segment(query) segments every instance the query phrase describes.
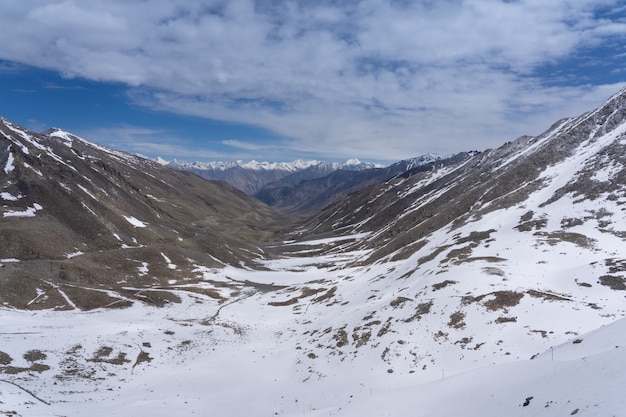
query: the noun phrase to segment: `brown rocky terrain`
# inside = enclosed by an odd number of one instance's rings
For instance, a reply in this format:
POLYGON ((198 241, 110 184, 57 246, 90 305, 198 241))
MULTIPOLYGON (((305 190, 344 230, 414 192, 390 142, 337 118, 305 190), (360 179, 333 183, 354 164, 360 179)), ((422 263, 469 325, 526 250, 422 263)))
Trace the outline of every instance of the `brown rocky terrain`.
POLYGON ((133 298, 160 305, 177 297, 164 291, 151 291, 148 297, 143 289, 168 288, 184 278, 189 280, 198 275, 197 269, 233 265, 253 267, 261 251, 255 243, 272 240, 275 232, 289 223, 290 219, 224 182, 208 181, 190 173, 167 169, 150 160, 101 147, 64 132, 52 130, 42 134, 34 133, 2 119, 0 123, 0 150, 2 213, 0 220, 0 303, 17 308, 74 308, 89 309, 106 306, 124 306, 133 298))

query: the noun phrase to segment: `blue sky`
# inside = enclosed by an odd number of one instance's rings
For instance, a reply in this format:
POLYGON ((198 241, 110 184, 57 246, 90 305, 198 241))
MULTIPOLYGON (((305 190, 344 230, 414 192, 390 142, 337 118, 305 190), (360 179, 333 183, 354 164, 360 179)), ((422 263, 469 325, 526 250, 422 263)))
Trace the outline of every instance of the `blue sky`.
POLYGON ((383 163, 431 152, 443 154, 496 147, 523 134, 539 134, 558 119, 579 114, 595 107, 626 84, 626 1, 590 0, 447 0, 430 1, 384 0, 206 0, 190 2, 179 0, 128 1, 124 0, 40 0, 30 2, 7 0, 0 3, 0 116, 38 131, 54 125, 106 146, 154 157, 194 161, 250 159, 276 161, 297 159, 344 160, 354 157, 383 163))

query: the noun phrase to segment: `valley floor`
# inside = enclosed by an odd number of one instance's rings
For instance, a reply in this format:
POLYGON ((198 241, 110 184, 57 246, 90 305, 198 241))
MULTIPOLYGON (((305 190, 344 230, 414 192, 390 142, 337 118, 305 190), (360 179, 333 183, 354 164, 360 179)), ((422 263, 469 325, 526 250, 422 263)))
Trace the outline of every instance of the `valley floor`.
MULTIPOLYGON (((357 252, 331 257, 288 258, 268 263, 271 271, 253 271, 231 268, 204 271, 207 280, 246 283, 239 292, 221 304, 205 294, 180 290, 181 303, 172 303, 160 308, 138 304, 126 309, 89 311, 22 311, 3 309, 0 315, 0 415, 23 416, 163 416, 180 415, 267 416, 286 415, 333 416, 486 416, 623 415, 626 403, 621 391, 626 384, 626 321, 606 318, 608 325, 588 334, 530 337, 532 343, 513 332, 473 334, 474 341, 483 340, 486 345, 506 344, 512 352, 493 356, 478 348, 461 348, 451 334, 446 341, 428 338, 401 320, 385 335, 383 323, 368 323, 352 328, 339 325, 349 317, 374 316, 359 299, 377 290, 376 278, 389 269, 389 264, 362 270, 355 268, 332 269, 329 264, 357 259, 362 254, 357 252), (378 329, 377 336, 365 341, 362 329, 368 326, 378 329), (338 285, 343 298, 333 299, 338 285), (550 348, 552 343, 559 340, 564 343, 550 348), (334 336, 344 334, 346 341, 334 336)), ((378 313, 402 315, 390 302, 398 299, 396 294, 387 294, 378 313)), ((428 327, 427 319, 419 324, 428 327)))

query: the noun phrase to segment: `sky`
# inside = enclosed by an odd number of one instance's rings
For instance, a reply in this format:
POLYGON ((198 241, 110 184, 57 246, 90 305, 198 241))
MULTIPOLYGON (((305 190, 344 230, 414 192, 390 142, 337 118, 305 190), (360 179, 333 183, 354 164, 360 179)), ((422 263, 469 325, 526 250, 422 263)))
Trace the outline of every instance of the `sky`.
POLYGON ((0 116, 38 132, 53 125, 105 146, 153 157, 191 161, 233 160, 290 161, 298 158, 339 161, 351 158, 384 163, 429 153, 445 154, 494 148, 522 135, 538 135, 559 119, 591 110, 626 85, 626 0, 228 0, 73 0, 2 0, 0 8, 0 116))

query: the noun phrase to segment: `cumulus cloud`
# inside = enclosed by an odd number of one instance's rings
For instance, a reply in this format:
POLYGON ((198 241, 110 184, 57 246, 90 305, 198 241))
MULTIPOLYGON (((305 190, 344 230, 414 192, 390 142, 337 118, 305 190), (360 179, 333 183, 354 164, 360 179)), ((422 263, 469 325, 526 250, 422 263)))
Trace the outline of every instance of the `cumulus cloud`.
POLYGON ((1 59, 57 70, 66 76, 129 84, 135 103, 155 109, 265 127, 292 140, 285 144, 295 152, 314 152, 329 156, 355 156, 391 160, 426 152, 447 152, 492 147, 521 134, 536 134, 562 116, 576 115, 595 106, 619 88, 615 81, 595 80, 558 85, 542 69, 612 41, 623 46, 626 35, 626 21, 618 0, 443 0, 439 1, 325 0, 207 0, 199 1, 153 0, 147 3, 118 0, 63 1, 43 0, 34 3, 9 1, 0 5, 0 23, 12 41, 0 43, 1 59))

